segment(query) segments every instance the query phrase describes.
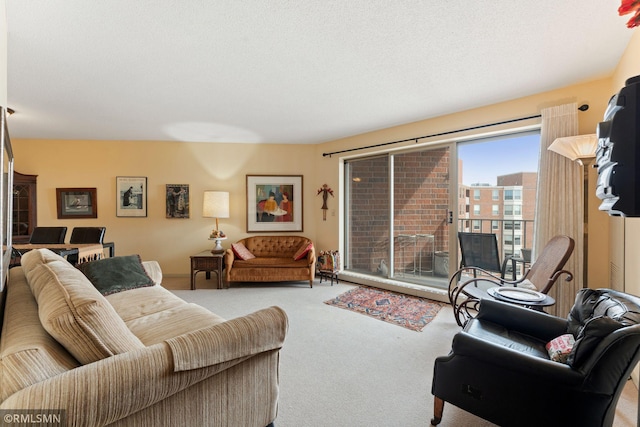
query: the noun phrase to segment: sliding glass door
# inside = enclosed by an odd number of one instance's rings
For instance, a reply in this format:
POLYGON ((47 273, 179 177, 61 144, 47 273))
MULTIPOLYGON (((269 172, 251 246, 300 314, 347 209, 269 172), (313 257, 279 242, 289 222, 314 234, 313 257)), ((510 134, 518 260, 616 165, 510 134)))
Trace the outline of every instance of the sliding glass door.
POLYGON ((450 184, 451 145, 437 147, 345 162, 346 196, 345 270, 375 277, 379 280, 388 279, 420 285, 446 287, 449 274, 449 246, 452 230, 449 213, 451 209, 450 184))

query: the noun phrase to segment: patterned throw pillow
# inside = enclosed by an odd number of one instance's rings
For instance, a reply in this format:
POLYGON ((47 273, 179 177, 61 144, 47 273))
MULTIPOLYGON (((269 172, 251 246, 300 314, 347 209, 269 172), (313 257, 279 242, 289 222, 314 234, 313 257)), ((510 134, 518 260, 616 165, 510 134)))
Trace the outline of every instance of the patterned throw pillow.
POLYGON ((313 248, 313 245, 310 241, 309 243, 305 243, 299 248, 295 254, 294 253, 293 259, 297 261, 303 259, 312 248, 313 248))
POLYGON ((572 350, 575 343, 575 340, 572 334, 565 334, 553 339, 545 346, 551 360, 562 363, 567 363, 567 359, 572 350))
POLYGON ((235 254, 235 256, 243 260, 247 260, 255 258, 255 256, 245 247, 243 243, 235 243, 231 245, 233 253, 235 254))

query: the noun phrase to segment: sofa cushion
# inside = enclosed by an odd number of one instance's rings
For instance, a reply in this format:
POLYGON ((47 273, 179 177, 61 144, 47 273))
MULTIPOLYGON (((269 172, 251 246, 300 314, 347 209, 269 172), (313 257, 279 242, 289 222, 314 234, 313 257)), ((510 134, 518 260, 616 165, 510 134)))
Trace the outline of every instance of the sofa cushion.
POLYGON ((146 316, 182 305, 186 304, 186 302, 161 286, 154 286, 130 290, 123 293, 112 294, 105 297, 115 310, 121 319, 126 323, 131 320, 146 316))
POLYGON ((147 347, 181 335, 196 330, 224 322, 224 319, 201 306, 184 302, 183 304, 161 311, 127 321, 126 323, 129 328, 147 347))
POLYGON ((75 359, 43 328, 38 315, 38 307, 21 267, 10 269, 9 275, 10 281, 6 288, 7 296, 0 351, 0 401, 4 401, 7 397, 24 388, 60 374, 79 366, 79 362, 75 359))
POLYGON ((243 243, 234 243, 231 245, 233 253, 240 259, 245 260, 251 259, 256 257, 247 249, 243 243))
POLYGON ((273 236, 256 236, 248 237, 240 241, 240 242, 244 244, 251 253, 258 258, 263 257, 283 257, 292 258, 302 244, 307 244, 311 242, 308 238, 300 236, 281 236, 275 235, 273 236))
POLYGON ((249 260, 236 260, 234 263, 234 268, 245 268, 250 267, 254 268, 261 267, 294 268, 308 267, 308 263, 304 260, 295 261, 291 258, 269 257, 257 257, 249 260))
POLYGON ((304 258, 305 258, 309 251, 313 248, 313 244, 310 242, 308 243, 303 243, 296 252, 293 257, 294 260, 300 260, 304 258))
POLYGON ((154 282, 149 276, 143 266, 142 261, 139 255, 129 255, 127 256, 118 256, 79 264, 77 267, 90 281, 102 295, 108 295, 132 289, 143 287, 153 286, 154 282))
POLYGON ((30 287, 38 305, 40 320, 45 329, 79 361, 85 365, 113 355, 144 347, 141 341, 131 333, 125 324, 108 302, 82 273, 63 258, 47 249, 31 250, 22 257, 22 264, 30 287))

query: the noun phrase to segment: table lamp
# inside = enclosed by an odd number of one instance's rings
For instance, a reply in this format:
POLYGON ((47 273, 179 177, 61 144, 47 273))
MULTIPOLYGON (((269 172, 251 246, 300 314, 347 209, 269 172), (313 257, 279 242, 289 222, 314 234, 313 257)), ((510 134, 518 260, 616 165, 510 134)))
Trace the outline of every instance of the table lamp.
POLYGON ((209 237, 215 241, 215 246, 211 252, 214 253, 223 253, 224 251, 221 245, 222 240, 226 239, 226 235, 219 229, 219 218, 229 218, 229 193, 220 191, 204 191, 203 213, 203 217, 207 217, 216 218, 216 226, 209 237))

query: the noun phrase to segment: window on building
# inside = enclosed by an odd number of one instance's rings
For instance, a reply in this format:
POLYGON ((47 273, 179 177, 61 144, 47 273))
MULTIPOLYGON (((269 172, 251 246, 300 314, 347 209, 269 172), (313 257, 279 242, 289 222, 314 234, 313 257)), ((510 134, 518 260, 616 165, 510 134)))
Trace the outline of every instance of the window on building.
POLYGON ((474 215, 480 215, 480 205, 474 205, 473 207, 474 215))
POLYGON ((504 215, 507 216, 512 216, 513 214, 513 205, 505 205, 504 208, 504 215))
POLYGON ((474 200, 480 200, 480 190, 478 189, 474 189, 474 200))
POLYGON ((498 230, 499 228, 499 221, 493 220, 492 223, 492 230, 498 230))
POLYGON ((499 205, 492 205, 492 215, 496 216, 499 215, 499 205))
POLYGON ((481 228, 481 221, 479 220, 474 220, 472 221, 473 225, 473 230, 480 230, 481 228))
POLYGON ((513 190, 511 189, 505 189, 504 192, 504 200, 513 200, 513 190))
POLYGON ((492 192, 492 200, 499 200, 499 190, 497 189, 493 189, 492 192))

